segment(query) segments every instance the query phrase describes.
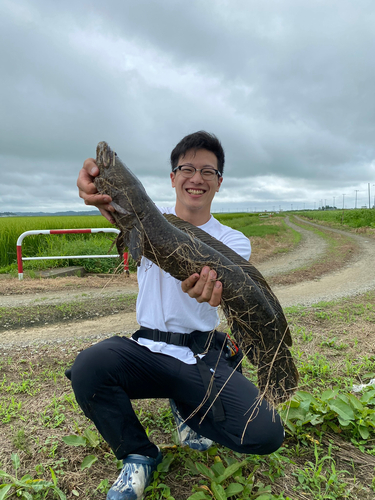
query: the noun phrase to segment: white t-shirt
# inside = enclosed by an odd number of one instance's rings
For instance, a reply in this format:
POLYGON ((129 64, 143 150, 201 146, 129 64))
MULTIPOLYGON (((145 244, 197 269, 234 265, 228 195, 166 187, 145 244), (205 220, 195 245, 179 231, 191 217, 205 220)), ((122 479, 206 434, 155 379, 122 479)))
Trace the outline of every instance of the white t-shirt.
MULTIPOLYGON (((136 308, 137 312, 137 321, 141 326, 162 331, 184 333, 188 334, 195 330, 204 331, 210 331, 216 328, 220 322, 217 309, 206 303, 199 303, 181 290, 181 282, 144 257, 142 257, 141 264, 137 270, 139 289, 136 308)), ((208 222, 199 227, 226 245, 247 260, 250 258, 251 248, 249 239, 240 232, 222 224, 212 216, 208 222)), ((172 356, 188 364, 197 363, 194 355, 188 347, 171 345, 163 342, 155 342, 149 339, 139 338, 138 343, 147 347, 154 352, 158 352, 172 356)), ((174 207, 158 208, 163 213, 176 215, 174 207)))

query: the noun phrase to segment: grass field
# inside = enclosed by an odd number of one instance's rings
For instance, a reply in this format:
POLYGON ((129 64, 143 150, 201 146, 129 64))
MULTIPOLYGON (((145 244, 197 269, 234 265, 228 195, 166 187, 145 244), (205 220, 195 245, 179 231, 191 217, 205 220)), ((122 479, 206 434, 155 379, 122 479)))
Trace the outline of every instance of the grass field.
MULTIPOLYGON (((373 336, 375 319, 374 292, 355 299, 319 304, 313 307, 294 307, 286 310, 294 338, 294 354, 301 378, 299 391, 290 402, 279 408, 285 424, 286 438, 282 448, 268 456, 244 456, 219 446, 213 446, 208 452, 200 453, 176 445, 175 426, 166 400, 150 400, 133 402, 136 412, 152 440, 163 447, 164 459, 148 491, 147 500, 221 500, 225 499, 252 500, 369 500, 375 497, 375 387, 369 385, 357 393, 353 392, 354 385, 367 384, 375 375, 375 342, 373 336)), ((117 475, 116 468, 121 465, 78 406, 64 372, 72 363, 78 352, 94 341, 70 340, 59 344, 33 345, 9 352, 3 349, 0 365, 0 498, 19 498, 39 500, 57 498, 61 500, 79 498, 90 500, 102 500, 117 475)), ((245 374, 252 380, 256 379, 255 369, 245 361, 245 374)))
MULTIPOLYGON (((6 273, 12 272, 15 276, 17 272, 16 257, 16 243, 19 236, 25 231, 47 229, 69 229, 107 227, 114 227, 101 216, 52 216, 50 217, 18 217, 0 218, 0 272, 6 273)), ((117 254, 116 246, 111 247, 116 235, 111 234, 85 235, 73 234, 71 235, 35 235, 26 237, 22 245, 23 257, 29 257, 75 255, 105 255, 109 253, 117 254)), ((214 216, 223 223, 241 231, 247 236, 263 237, 267 235, 280 235, 289 231, 284 224, 273 224, 271 220, 262 220, 255 214, 220 214, 214 216)), ((65 259, 67 260, 25 261, 24 266, 25 273, 39 269, 77 265, 83 266, 87 272, 114 272, 120 262, 114 259, 65 259)), ((131 261, 131 270, 136 270, 134 265, 131 261)))
POLYGON ((349 210, 326 210, 298 212, 298 214, 311 220, 319 221, 336 225, 345 226, 352 228, 362 228, 366 227, 375 229, 375 209, 351 209, 349 210))
MULTIPOLYGON (((299 390, 290 402, 279 407, 286 429, 286 441, 277 452, 267 456, 245 456, 215 445, 207 453, 200 453, 177 445, 175 428, 168 402, 164 400, 134 401, 135 411, 151 439, 163 448, 164 460, 155 474, 146 496, 146 500, 374 500, 375 493, 375 386, 367 385, 375 376, 375 292, 347 300, 320 303, 310 307, 292 307, 285 310, 293 335, 293 352, 300 374, 299 390), (353 390, 362 385, 358 393, 353 390)), ((72 499, 103 500, 121 465, 78 406, 64 372, 73 362, 78 352, 92 344, 96 339, 70 340, 57 343, 38 343, 15 348, 0 347, 0 500, 18 498, 35 500, 72 499)), ((281 218, 264 219, 248 214, 220 214, 220 220, 245 233, 265 232, 251 240, 284 241, 286 248, 294 243, 294 233, 286 229, 281 218)), ((62 319, 68 312, 80 318, 85 312, 80 304, 59 304, 62 319)), ((16 319, 9 310, 0 311, 9 326, 29 313, 15 308, 16 319)), ((256 382, 256 370, 245 360, 243 373, 256 382)), ((40 315, 49 313, 35 304, 30 312, 40 315)), ((105 306, 110 312, 119 305, 108 302, 105 306)), ((134 310, 134 298, 129 297, 129 310, 134 310)))

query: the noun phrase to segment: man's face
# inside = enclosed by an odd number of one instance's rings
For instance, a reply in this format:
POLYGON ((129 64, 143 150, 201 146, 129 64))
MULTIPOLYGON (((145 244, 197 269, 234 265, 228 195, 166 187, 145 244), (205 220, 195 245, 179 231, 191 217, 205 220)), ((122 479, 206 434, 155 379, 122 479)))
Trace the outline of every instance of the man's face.
MULTIPOLYGON (((194 176, 190 178, 185 178, 179 170, 170 174, 172 185, 176 190, 176 209, 180 206, 183 210, 194 211, 201 211, 210 213, 212 200, 219 189, 223 179, 216 174, 214 179, 209 181, 203 179, 199 171, 195 172, 194 176)), ((185 155, 180 157, 177 165, 188 165, 200 169, 207 167, 218 169, 217 158, 215 154, 210 151, 203 149, 196 150, 192 149, 187 151, 185 155)))

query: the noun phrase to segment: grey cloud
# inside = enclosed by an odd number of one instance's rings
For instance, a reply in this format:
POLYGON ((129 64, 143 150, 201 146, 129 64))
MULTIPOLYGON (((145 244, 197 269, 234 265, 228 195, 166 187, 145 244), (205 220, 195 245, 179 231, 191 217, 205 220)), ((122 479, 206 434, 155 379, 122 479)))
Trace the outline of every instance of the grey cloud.
MULTIPOLYGON (((154 190, 150 175, 164 180, 169 173, 168 157, 170 150, 183 135, 203 128, 217 134, 222 141, 227 153, 226 182, 233 179, 231 198, 246 177, 254 184, 259 176, 271 176, 275 181, 269 189, 259 182, 258 191, 247 190, 251 196, 278 199, 284 179, 298 187, 306 185, 317 192, 358 188, 373 179, 375 104, 373 97, 374 67, 373 63, 375 10, 370 0, 317 2, 239 0, 216 2, 151 1, 123 2, 114 0, 106 3, 93 1, 55 3, 39 0, 27 2, 4 2, 1 8, 0 44, 8 49, 0 53, 2 93, 0 135, 0 167, 3 173, 12 164, 7 183, 0 187, 1 206, 9 206, 12 187, 20 193, 23 174, 33 186, 31 175, 50 175, 39 194, 40 203, 53 206, 58 196, 72 206, 81 201, 74 198, 77 172, 85 157, 94 156, 96 142, 106 139, 136 174, 152 187, 154 196, 160 201, 173 199, 173 191, 154 190), (65 194, 53 195, 57 185, 65 194), (63 167, 64 179, 58 178, 63 167)), ((31 203, 39 203, 36 195, 31 203)))

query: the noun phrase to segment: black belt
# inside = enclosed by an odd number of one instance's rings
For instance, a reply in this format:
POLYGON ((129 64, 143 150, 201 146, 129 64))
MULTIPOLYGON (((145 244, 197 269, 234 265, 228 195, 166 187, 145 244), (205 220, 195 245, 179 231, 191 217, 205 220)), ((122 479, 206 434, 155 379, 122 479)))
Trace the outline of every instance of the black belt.
MULTIPOLYGON (((141 329, 133 334, 132 337, 133 339, 138 340, 139 337, 144 338, 158 342, 164 342, 168 344, 179 346, 184 346, 191 347, 192 343, 192 339, 191 334, 186 334, 179 333, 173 332, 167 332, 161 331, 157 329, 152 329, 141 327, 141 329)), ((207 336, 212 332, 205 332, 195 331, 197 332, 192 332, 192 334, 197 333, 207 336)))
POLYGON ((184 334, 173 332, 166 332, 155 329, 151 329, 143 327, 131 336, 137 341, 140 337, 155 341, 164 342, 168 344, 179 346, 188 346, 196 356, 197 366, 201 376, 203 384, 208 393, 208 403, 212 409, 213 419, 217 422, 225 420, 225 414, 214 380, 211 382, 213 374, 202 358, 196 355, 204 353, 204 351, 214 347, 219 343, 221 349, 227 337, 223 332, 208 332, 194 331, 189 334, 184 334))

